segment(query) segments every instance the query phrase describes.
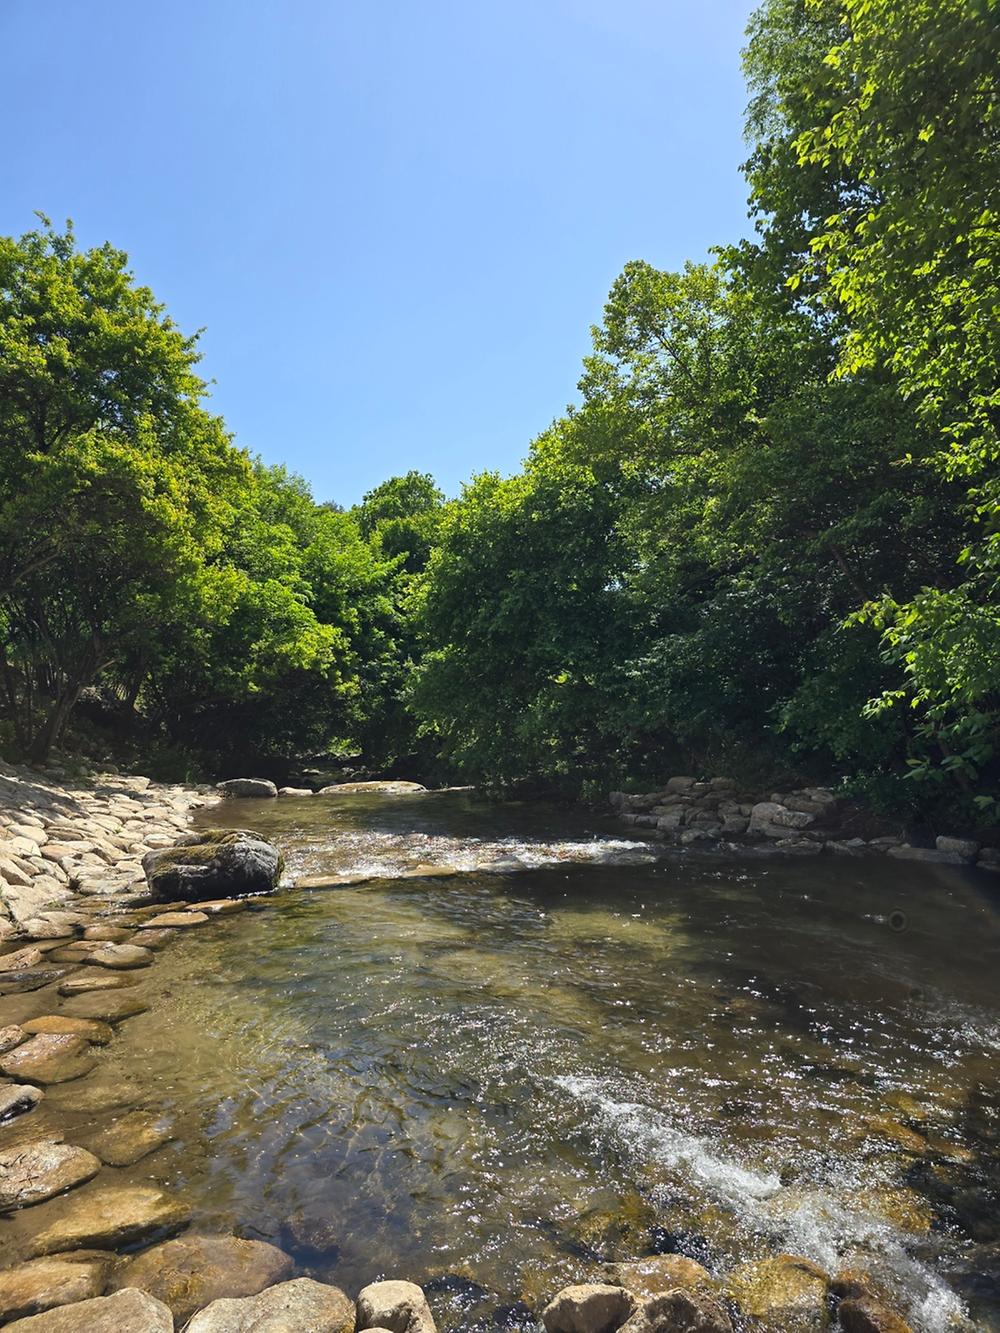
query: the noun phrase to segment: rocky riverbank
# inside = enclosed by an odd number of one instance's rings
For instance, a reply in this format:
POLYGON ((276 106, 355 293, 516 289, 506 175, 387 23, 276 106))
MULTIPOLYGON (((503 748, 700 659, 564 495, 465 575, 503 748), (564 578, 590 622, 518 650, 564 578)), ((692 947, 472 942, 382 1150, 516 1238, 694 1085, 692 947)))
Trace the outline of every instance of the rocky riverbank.
POLYGON ((915 845, 901 833, 883 829, 874 835, 860 836, 855 830, 859 812, 847 806, 829 788, 807 787, 785 792, 753 793, 726 776, 702 780, 689 776, 674 776, 656 790, 640 793, 610 792, 609 801, 621 822, 659 840, 682 847, 700 846, 735 851, 754 849, 780 855, 813 856, 823 853, 847 857, 877 855, 932 864, 975 867, 1000 874, 1000 846, 986 846, 972 838, 938 835, 931 845, 915 845))

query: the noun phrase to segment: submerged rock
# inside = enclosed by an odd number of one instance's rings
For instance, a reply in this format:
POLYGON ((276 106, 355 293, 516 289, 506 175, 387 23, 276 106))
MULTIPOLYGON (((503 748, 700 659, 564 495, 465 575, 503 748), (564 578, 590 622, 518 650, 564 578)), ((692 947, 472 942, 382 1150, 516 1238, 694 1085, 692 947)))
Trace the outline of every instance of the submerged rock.
POLYGON ((155 1246, 128 1260, 113 1278, 112 1290, 133 1287, 146 1292, 169 1306, 179 1326, 211 1302, 224 1298, 243 1298, 254 1295, 290 1277, 294 1266, 291 1258, 279 1249, 263 1242, 224 1236, 186 1235, 155 1246))
POLYGON ((357 1301, 357 1330, 367 1330, 383 1327, 400 1330, 404 1333, 436 1333, 436 1326, 422 1288, 411 1282, 390 1280, 372 1283, 360 1292, 357 1301))
POLYGON ((34 1260, 0 1272, 0 1321, 20 1319, 58 1307, 99 1297, 105 1291, 107 1275, 115 1261, 114 1254, 97 1251, 82 1251, 65 1255, 57 1255, 34 1260))
POLYGON ((278 790, 275 784, 269 780, 254 778, 235 778, 216 784, 216 791, 225 799, 272 798, 277 798, 278 790))
POLYGON ((152 895, 158 901, 221 899, 237 895, 269 891, 277 885, 283 869, 283 857, 277 848, 252 830, 206 829, 181 845, 166 849, 150 851, 141 860, 152 895))
POLYGON ((147 1111, 135 1110, 119 1116, 103 1129, 84 1139, 85 1145, 107 1165, 122 1167, 135 1164, 150 1153, 174 1139, 174 1123, 172 1117, 166 1114, 157 1115, 147 1111))
MULTIPOLYGON (((194 1316, 186 1327, 186 1333, 253 1333, 257 1330, 272 1330, 282 1333, 353 1333, 355 1326, 354 1304, 340 1288, 308 1279, 300 1278, 273 1286, 256 1295, 240 1299, 218 1299, 194 1316)), ((414 1327, 406 1333, 418 1333, 414 1327)))
POLYGON ((190 1217, 190 1208, 178 1198, 159 1188, 144 1186, 113 1186, 87 1190, 69 1199, 62 1215, 48 1227, 33 1237, 29 1244, 32 1255, 43 1255, 80 1248, 113 1248, 145 1240, 180 1229, 190 1217))
POLYGON ((102 1021, 113 1025, 127 1018, 146 1012, 149 1008, 149 1004, 127 993, 107 993, 99 991, 87 994, 79 994, 68 1000, 63 1006, 62 1011, 65 1015, 102 1021))
POLYGON ((744 1313, 758 1319, 760 1328, 770 1333, 817 1333, 830 1327, 827 1300, 829 1281, 827 1276, 817 1265, 802 1257, 783 1254, 746 1265, 735 1272, 729 1279, 727 1291, 744 1313))
POLYGON ((32 1037, 0 1060, 0 1070, 12 1078, 29 1082, 52 1084, 71 1081, 89 1073, 96 1063, 89 1042, 84 1038, 73 1034, 43 1033, 32 1037))
POLYGON ((133 978, 92 968, 86 967, 59 984, 59 994, 68 997, 95 991, 107 991, 125 988, 135 984, 133 978))
POLYGON ((105 1023, 95 1020, 60 1014, 56 1015, 44 1015, 24 1022, 23 1029, 28 1034, 63 1034, 80 1036, 92 1044, 107 1045, 113 1036, 112 1029, 105 1023))
POLYGON ((152 951, 139 945, 126 943, 108 943, 90 953, 89 959, 92 964, 114 970, 120 969, 127 970, 148 966, 152 961, 152 951))
POLYGON ((21 1145, 0 1153, 0 1213, 31 1206, 65 1192, 93 1178, 101 1168, 99 1159, 84 1149, 51 1139, 21 1145))
POLYGON ((173 1333, 174 1325, 169 1309, 143 1292, 127 1289, 110 1296, 84 1300, 74 1304, 64 1305, 41 1314, 18 1320, 7 1328, 23 1333, 173 1333))
POLYGON ((543 1311, 541 1317, 546 1333, 611 1333, 619 1328, 636 1312, 637 1302, 623 1287, 601 1284, 581 1284, 567 1287, 560 1291, 543 1311))

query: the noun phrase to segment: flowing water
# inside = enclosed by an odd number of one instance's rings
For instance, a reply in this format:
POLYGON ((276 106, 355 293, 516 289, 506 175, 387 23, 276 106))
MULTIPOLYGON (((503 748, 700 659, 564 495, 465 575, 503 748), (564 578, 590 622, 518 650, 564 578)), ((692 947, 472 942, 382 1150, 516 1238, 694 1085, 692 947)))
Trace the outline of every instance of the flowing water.
POLYGON ((284 846, 291 879, 323 872, 377 877, 353 886, 285 892, 176 940, 138 983, 152 1009, 126 1024, 95 1075, 51 1092, 68 1112, 88 1085, 122 1090, 140 1082, 146 1100, 181 1114, 182 1139, 120 1175, 165 1181, 194 1199, 199 1224, 272 1240, 290 1250, 305 1269, 353 1290, 382 1274, 423 1282, 442 1329, 535 1329, 531 1314, 566 1281, 600 1277, 602 1262, 679 1249, 723 1275, 744 1261, 783 1250, 808 1255, 828 1269, 869 1269, 921 1330, 1000 1329, 1000 1211, 997 1206, 1000 924, 990 885, 960 873, 886 861, 744 860, 663 852, 570 814, 446 795, 232 802, 207 812, 204 821, 256 827, 284 846), (461 876, 391 878, 419 866, 459 867, 461 876))

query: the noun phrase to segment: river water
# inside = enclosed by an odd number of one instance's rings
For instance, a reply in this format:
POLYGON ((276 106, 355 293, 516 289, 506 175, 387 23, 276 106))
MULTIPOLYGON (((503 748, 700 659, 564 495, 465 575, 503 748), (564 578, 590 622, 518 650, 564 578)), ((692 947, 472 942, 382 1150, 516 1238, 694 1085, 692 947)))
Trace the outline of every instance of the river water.
POLYGON ((845 1267, 871 1270, 919 1330, 1000 1329, 997 1141, 1000 1136, 1000 923, 990 885, 956 872, 885 861, 726 859, 657 850, 579 815, 532 807, 487 805, 466 794, 232 802, 205 812, 202 821, 254 827, 283 845, 290 879, 323 872, 374 877, 356 885, 281 892, 240 915, 185 933, 140 980, 152 1009, 124 1026, 99 1075, 109 1087, 140 1080, 147 1099, 181 1114, 182 1138, 123 1175, 166 1181, 195 1200, 198 1225, 274 1240, 310 1271, 352 1290, 382 1274, 424 1283, 442 1329, 535 1329, 531 1314, 565 1282, 600 1276, 602 1262, 679 1249, 722 1275, 749 1259, 783 1250, 808 1255, 832 1272, 845 1267), (455 877, 391 878, 419 865, 460 868, 455 877))

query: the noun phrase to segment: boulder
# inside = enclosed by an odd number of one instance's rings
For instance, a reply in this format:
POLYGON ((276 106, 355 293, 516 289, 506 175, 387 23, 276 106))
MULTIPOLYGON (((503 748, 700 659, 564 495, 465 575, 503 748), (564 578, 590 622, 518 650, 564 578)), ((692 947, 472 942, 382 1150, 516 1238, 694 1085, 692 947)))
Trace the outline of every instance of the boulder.
POLYGON ((636 1311, 637 1303, 624 1288, 605 1284, 580 1284, 567 1287, 560 1291, 542 1312, 541 1320, 547 1333, 612 1333, 623 1325, 636 1311))
POLYGON ((938 836, 935 841, 935 846, 938 851, 957 854, 965 861, 974 861, 980 850, 980 844, 977 840, 945 836, 938 836))
POLYGON ((0 956, 0 973, 11 972, 35 967, 43 961, 44 955, 36 946, 27 946, 7 954, 0 956))
POLYGON ((685 794, 691 791, 696 785, 696 779, 689 776, 676 776, 669 779, 666 785, 665 792, 673 794, 685 794))
POLYGON ((96 1157, 85 1149, 50 1139, 25 1144, 0 1152, 0 1213, 31 1206, 65 1192, 93 1178, 99 1172, 101 1163, 96 1157))
POLYGON ((994 873, 1000 872, 1000 848, 994 847, 987 847, 980 852, 976 860, 976 864, 978 868, 994 873))
POLYGON ((0 1059, 0 1071, 16 1080, 46 1085, 72 1081, 90 1072, 96 1063, 89 1042, 84 1038, 75 1034, 43 1033, 34 1036, 0 1059))
POLYGON ((156 1114, 142 1110, 133 1110, 119 1116, 102 1129, 84 1138, 83 1143, 105 1164, 118 1167, 132 1165, 174 1138, 174 1120, 169 1114, 156 1114))
POLYGON ((243 894, 269 891, 277 885, 283 869, 283 857, 276 847, 251 830, 206 829, 195 835, 198 839, 167 849, 150 851, 141 860, 153 898, 159 901, 221 899, 243 894))
POLYGON ((714 1292, 718 1285, 707 1269, 694 1260, 679 1254, 671 1253, 651 1256, 632 1261, 609 1264, 606 1269, 608 1280, 611 1284, 623 1287, 638 1300, 644 1300, 678 1287, 714 1292))
POLYGON ((775 838, 787 838, 792 830, 804 829, 814 822, 815 816, 805 812, 791 810, 782 804, 774 801, 763 801, 752 806, 747 831, 748 835, 775 838))
POLYGON ((745 1265, 730 1276, 726 1290, 743 1312, 757 1320, 760 1328, 768 1333, 821 1333, 829 1328, 828 1295, 829 1280, 826 1274, 809 1260, 798 1256, 783 1254, 745 1265))
POLYGON ((842 1301, 838 1309, 839 1322, 845 1333, 913 1333, 911 1326, 891 1309, 872 1296, 863 1296, 842 1301))
POLYGON ((45 1097, 41 1089, 27 1084, 0 1085, 0 1124, 31 1110, 45 1097))
POLYGON ((399 795, 418 794, 426 792, 427 788, 420 783, 405 781, 385 781, 351 782, 331 785, 321 788, 317 794, 322 795, 376 794, 399 795))
POLYGON ((173 1333, 174 1325, 169 1309, 154 1299, 139 1291, 127 1289, 110 1296, 84 1300, 74 1304, 63 1305, 43 1313, 20 1319, 8 1326, 8 1330, 16 1330, 20 1333, 173 1333))
POLYGON ((155 1297, 170 1308, 179 1327, 200 1309, 219 1299, 245 1298, 290 1278, 294 1266, 291 1258, 276 1247, 263 1242, 227 1236, 185 1235, 155 1246, 127 1260, 115 1275, 111 1283, 112 1290, 130 1287, 139 1289, 155 1297))
POLYGON ((29 1242, 32 1255, 44 1255, 81 1248, 115 1248, 167 1235, 180 1229, 189 1219, 191 1209, 176 1197, 161 1189, 149 1186, 112 1186, 103 1188, 91 1188, 71 1197, 59 1217, 29 1242))
POLYGON ((353 1333, 355 1326, 354 1304, 340 1288, 301 1277, 273 1286, 256 1295, 240 1299, 218 1299, 194 1316, 186 1327, 185 1333, 255 1333, 272 1330, 276 1333, 353 1333))
POLYGON ((225 799, 270 798, 277 798, 278 790, 275 784, 269 780, 254 778, 235 778, 216 784, 216 791, 225 799))
POLYGON ((114 1254, 98 1251, 80 1252, 37 1259, 0 1272, 0 1321, 19 1319, 57 1307, 98 1297, 104 1293, 108 1274, 115 1261, 114 1254))
POLYGON ((647 1299, 621 1327, 621 1333, 733 1333, 733 1326, 728 1315, 717 1302, 704 1293, 677 1288, 647 1299))
POLYGON ((965 864, 965 858, 954 852, 902 844, 897 846, 890 846, 887 850, 887 855, 893 858, 937 864, 958 865, 965 864))
POLYGON ((128 928, 99 924, 86 927, 83 933, 83 940, 119 943, 127 942, 132 936, 134 932, 128 928))
POLYGON ((357 1301, 357 1330, 385 1327, 396 1333, 436 1333, 436 1325, 422 1289, 415 1283, 389 1280, 370 1284, 360 1291, 357 1301))

